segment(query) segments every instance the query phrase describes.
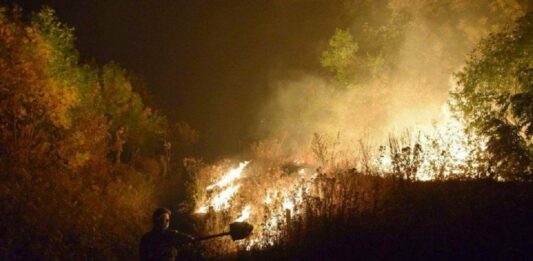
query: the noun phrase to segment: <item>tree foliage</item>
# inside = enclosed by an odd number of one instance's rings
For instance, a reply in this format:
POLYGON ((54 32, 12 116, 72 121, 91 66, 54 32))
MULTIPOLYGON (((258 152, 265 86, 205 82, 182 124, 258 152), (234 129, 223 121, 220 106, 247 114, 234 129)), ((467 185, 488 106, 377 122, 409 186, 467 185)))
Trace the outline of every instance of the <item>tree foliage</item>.
POLYGON ((59 132, 68 130, 71 126, 70 110, 79 104, 79 97, 73 86, 55 77, 50 65, 54 56, 53 47, 46 41, 39 28, 26 25, 21 19, 20 10, 14 9, 11 18, 5 9, 0 15, 1 37, 0 48, 1 52, 0 61, 1 93, 0 108, 1 133, 3 152, 10 157, 10 163, 26 163, 30 158, 40 159, 58 156, 54 147, 59 141, 59 132))
POLYGON ((146 105, 135 89, 134 83, 126 70, 116 63, 110 63, 104 66, 81 64, 78 52, 75 47, 74 29, 59 21, 52 9, 46 7, 26 18, 19 8, 0 7, 0 170, 0 213, 4 213, 0 223, 0 259, 66 259, 70 260, 103 259, 131 259, 135 257, 137 241, 147 226, 148 217, 155 203, 162 200, 153 187, 169 181, 157 176, 158 172, 136 169, 132 157, 136 154, 140 161, 157 162, 156 158, 161 154, 160 143, 167 138, 169 130, 165 116, 146 105), (113 164, 117 143, 129 158, 119 164, 113 164), (128 130, 121 143, 115 142, 116 133, 121 128, 128 130))
MULTIPOLYGON (((470 127, 488 138, 487 148, 491 153, 491 170, 494 176, 523 178, 531 176, 532 142, 532 131, 531 56, 531 14, 526 14, 532 7, 528 1, 514 0, 505 1, 493 0, 471 1, 447 0, 441 1, 419 0, 415 1, 390 0, 368 5, 365 1, 354 1, 345 8, 355 18, 347 30, 338 30, 330 39, 330 43, 322 57, 322 67, 334 74, 337 80, 348 86, 359 86, 358 97, 370 105, 363 110, 375 112, 394 105, 398 103, 410 106, 414 102, 420 106, 432 106, 447 99, 450 76, 464 63, 469 51, 473 49, 482 38, 494 33, 481 43, 467 61, 464 69, 457 75, 461 89, 454 93, 457 100, 456 109, 461 110, 470 127), (346 47, 357 42, 357 51, 346 47), (515 27, 506 26, 520 17, 515 27), (391 94, 402 93, 408 97, 395 97, 391 94), (372 97, 366 98, 365 93, 373 93, 372 97)), ((394 110, 390 115, 381 116, 396 117, 394 110)))
POLYGON ((329 48, 323 52, 321 62, 322 66, 326 68, 335 74, 337 79, 342 82, 348 82, 351 78, 350 74, 351 72, 350 68, 353 64, 353 60, 358 49, 358 45, 353 41, 352 36, 348 30, 337 29, 335 33, 332 37, 329 42, 329 48))
POLYGON ((464 60, 466 53, 484 36, 491 32, 499 30, 503 25, 523 15, 531 6, 525 1, 505 0, 491 0, 471 1, 449 0, 440 1, 422 0, 411 1, 401 0, 373 1, 347 1, 343 16, 349 17, 350 24, 340 24, 338 29, 332 35, 321 57, 321 66, 333 74, 337 80, 345 85, 349 84, 371 86, 375 83, 384 88, 390 88, 397 81, 409 77, 431 85, 447 87, 448 77, 464 60))
POLYGON ((495 174, 507 178, 531 179, 533 174, 533 60, 533 13, 529 13, 520 19, 512 26, 483 40, 470 56, 464 68, 456 76, 460 87, 452 93, 456 102, 455 107, 463 113, 471 130, 476 131, 487 137, 488 141, 488 150, 491 154, 491 163, 495 174))
POLYGON ((130 77, 127 72, 116 63, 112 62, 103 67, 101 71, 100 83, 102 87, 103 105, 103 113, 108 116, 110 120, 111 131, 116 132, 120 127, 126 130, 129 142, 125 145, 130 153, 138 152, 153 156, 160 145, 160 141, 167 136, 168 125, 165 117, 144 104, 140 95, 133 91, 134 88, 130 77))

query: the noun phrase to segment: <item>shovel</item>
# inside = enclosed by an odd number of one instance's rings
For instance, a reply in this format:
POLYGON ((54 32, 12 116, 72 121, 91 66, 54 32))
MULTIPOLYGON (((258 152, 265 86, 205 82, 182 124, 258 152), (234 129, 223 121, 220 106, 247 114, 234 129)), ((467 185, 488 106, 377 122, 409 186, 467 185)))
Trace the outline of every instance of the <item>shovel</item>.
POLYGON ((246 222, 234 222, 229 225, 229 227, 230 231, 212 235, 202 237, 198 237, 195 241, 201 241, 210 239, 224 236, 229 235, 231 236, 232 240, 240 240, 245 238, 249 236, 253 230, 253 226, 246 222))

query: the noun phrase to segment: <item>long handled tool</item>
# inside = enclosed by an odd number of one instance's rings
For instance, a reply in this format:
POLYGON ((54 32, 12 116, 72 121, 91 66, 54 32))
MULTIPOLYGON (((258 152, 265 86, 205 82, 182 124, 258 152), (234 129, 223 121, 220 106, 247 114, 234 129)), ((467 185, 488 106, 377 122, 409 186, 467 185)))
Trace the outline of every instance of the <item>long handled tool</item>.
POLYGON ((229 227, 230 231, 212 235, 210 235, 202 237, 198 237, 195 241, 201 241, 219 237, 230 235, 233 241, 234 240, 240 240, 245 238, 249 236, 253 230, 253 226, 248 223, 244 222, 234 222, 229 225, 229 227))

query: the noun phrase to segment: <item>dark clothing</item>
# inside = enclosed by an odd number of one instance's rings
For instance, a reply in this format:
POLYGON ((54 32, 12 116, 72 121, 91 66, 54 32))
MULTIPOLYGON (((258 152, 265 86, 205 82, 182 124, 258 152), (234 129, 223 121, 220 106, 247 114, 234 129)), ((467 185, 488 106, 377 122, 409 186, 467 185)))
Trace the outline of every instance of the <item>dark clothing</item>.
POLYGON ((140 260, 144 261, 151 260, 170 260, 174 261, 177 255, 177 247, 192 241, 193 239, 192 237, 186 234, 178 232, 179 231, 167 229, 162 231, 160 230, 153 230, 145 234, 142 238, 140 244, 139 250, 140 260))
POLYGON ((174 225, 174 227, 180 231, 196 237, 199 233, 196 225, 196 221, 194 217, 189 214, 185 213, 179 213, 178 211, 178 213, 172 216, 171 217, 171 221, 170 223, 174 225))

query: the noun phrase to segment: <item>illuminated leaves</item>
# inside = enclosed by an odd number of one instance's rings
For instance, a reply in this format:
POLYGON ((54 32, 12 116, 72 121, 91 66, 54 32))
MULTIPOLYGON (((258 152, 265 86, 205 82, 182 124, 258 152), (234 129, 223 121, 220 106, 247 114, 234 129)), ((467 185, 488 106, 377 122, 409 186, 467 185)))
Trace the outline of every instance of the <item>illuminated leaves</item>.
MULTIPOLYGON (((111 259, 119 254, 114 249, 126 249, 136 244, 143 229, 145 214, 153 209, 153 184, 131 167, 114 169, 108 158, 112 132, 110 125, 115 122, 128 124, 135 132, 131 139, 131 144, 147 144, 146 139, 152 142, 164 134, 166 119, 144 105, 140 96, 133 91, 125 72, 121 71, 109 79, 116 79, 105 85, 120 97, 104 94, 98 68, 79 64, 78 55, 74 45, 73 29, 61 23, 49 7, 31 16, 31 23, 23 20, 19 9, 5 9, 0 6, 0 164, 2 179, 0 186, 0 212, 8 214, 3 219, 0 253, 8 259, 111 259), (22 245, 27 250, 22 253, 18 250, 22 245), (32 238, 31 243, 26 243, 28 238, 32 238), (126 221, 122 219, 125 215, 129 217, 126 221), (93 249, 107 249, 99 252, 93 249)), ((147 150, 154 151, 153 147, 147 146, 147 150)), ((122 254, 131 257, 132 253, 122 254)))
POLYGON ((467 123, 471 130, 477 131, 488 138, 488 150, 491 154, 491 160, 495 174, 507 178, 530 179, 533 172, 533 144, 531 126, 533 122, 531 115, 532 94, 531 79, 531 67, 533 63, 533 13, 518 19, 515 26, 493 35, 481 42, 470 57, 465 67, 457 75, 460 88, 452 93, 457 103, 454 108, 465 114, 467 123))
POLYGON ((129 143, 125 144, 130 151, 139 150, 144 153, 150 154, 157 150, 161 140, 166 134, 168 125, 165 117, 154 111, 145 105, 140 95, 133 90, 133 85, 130 77, 126 71, 121 66, 113 62, 104 66, 101 71, 100 81, 102 86, 103 108, 103 113, 109 117, 111 124, 111 130, 115 132, 118 128, 122 127, 127 128, 129 143))
POLYGON ((356 52, 358 51, 358 45, 353 41, 352 36, 348 30, 337 29, 335 33, 329 42, 329 46, 327 50, 322 53, 321 62, 322 66, 326 68, 331 72, 335 73, 337 79, 341 82, 346 83, 350 80, 351 68, 350 68, 353 64, 356 52))

